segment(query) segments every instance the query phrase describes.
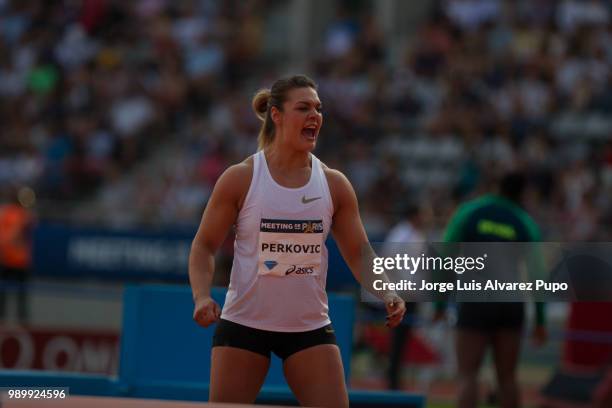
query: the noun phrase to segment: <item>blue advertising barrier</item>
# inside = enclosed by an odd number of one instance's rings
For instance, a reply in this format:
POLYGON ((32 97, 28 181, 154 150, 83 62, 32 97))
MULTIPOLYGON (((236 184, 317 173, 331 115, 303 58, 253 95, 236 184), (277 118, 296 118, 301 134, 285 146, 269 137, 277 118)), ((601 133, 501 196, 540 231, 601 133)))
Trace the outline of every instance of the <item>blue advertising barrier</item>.
MULTIPOLYGON (((122 394, 132 397, 190 400, 202 401, 207 399, 209 388, 210 353, 214 326, 206 329, 197 326, 192 319, 193 304, 189 287, 161 285, 129 286, 124 295, 124 314, 119 385, 122 394)), ((353 296, 329 294, 330 315, 341 352, 347 383, 349 379, 355 306, 353 296)), ((425 396, 400 392, 349 390, 350 406, 357 408, 381 408, 385 407, 422 408, 425 404, 425 396)), ((284 380, 281 361, 274 355, 269 372, 256 401, 262 404, 296 405, 297 401, 284 380)), ((224 302, 226 290, 222 288, 213 288, 211 295, 221 306, 224 302)))
MULTIPOLYGON (((145 285, 128 287, 124 295, 124 308, 119 377, 110 377, 71 373, 0 370, 0 386, 69 387, 71 394, 80 395, 115 396, 180 400, 207 401, 209 388, 210 352, 214 328, 201 329, 191 318, 193 307, 190 288, 182 285, 145 285)), ((349 378, 354 314, 354 299, 350 296, 332 294, 329 298, 330 312, 342 356, 347 382, 349 378)), ((425 396, 400 392, 349 390, 350 406, 357 408, 379 408, 388 407, 423 408, 425 403, 425 396)), ((262 389, 257 397, 257 403, 292 405, 298 404, 283 378, 280 360, 275 359, 262 389)), ((223 304, 226 289, 214 288, 212 295, 218 303, 223 304)))
POLYGON ((33 272, 38 275, 67 276, 93 276, 105 279, 135 280, 140 279, 161 279, 171 281, 187 282, 188 257, 195 230, 165 230, 161 231, 127 230, 118 231, 106 229, 81 228, 58 224, 48 224, 44 223, 37 226, 34 232, 33 243, 33 272))
MULTIPOLYGON (((185 286, 153 285, 127 287, 125 291, 121 356, 120 378, 130 384, 145 383, 153 381, 185 381, 209 383, 210 354, 214 325, 205 329, 200 327, 192 320, 193 304, 190 288, 185 286)), ((347 382, 349 378, 355 303, 351 296, 330 294, 329 299, 330 317, 333 323, 343 362, 347 382)), ((287 386, 283 375, 281 361, 273 355, 271 367, 264 385, 277 386, 287 386)), ((226 290, 221 288, 213 288, 211 295, 221 306, 224 302, 226 290)))
MULTIPOLYGON (((188 257, 196 229, 182 229, 148 230, 141 229, 121 230, 76 227, 60 224, 41 223, 35 228, 33 247, 33 268, 36 275, 72 277, 95 277, 103 279, 128 280, 161 280, 180 283, 187 283, 188 257)), ((356 287, 356 282, 341 256, 333 239, 329 238, 326 243, 329 255, 329 271, 327 279, 327 290, 333 290, 356 287)))

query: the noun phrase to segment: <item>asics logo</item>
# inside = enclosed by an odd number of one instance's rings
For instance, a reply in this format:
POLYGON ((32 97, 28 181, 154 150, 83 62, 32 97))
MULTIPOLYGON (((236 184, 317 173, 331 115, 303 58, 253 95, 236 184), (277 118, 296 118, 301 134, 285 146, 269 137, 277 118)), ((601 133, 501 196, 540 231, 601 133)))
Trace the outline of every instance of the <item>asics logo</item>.
POLYGON ((300 275, 313 274, 314 272, 314 266, 306 266, 302 267, 295 265, 293 265, 285 271, 285 275, 291 275, 289 274, 296 272, 294 273, 300 275))
POLYGON ((315 201, 322 198, 321 196, 317 197, 307 198, 305 197, 307 196, 303 195, 301 200, 303 204, 307 204, 311 202, 315 201))

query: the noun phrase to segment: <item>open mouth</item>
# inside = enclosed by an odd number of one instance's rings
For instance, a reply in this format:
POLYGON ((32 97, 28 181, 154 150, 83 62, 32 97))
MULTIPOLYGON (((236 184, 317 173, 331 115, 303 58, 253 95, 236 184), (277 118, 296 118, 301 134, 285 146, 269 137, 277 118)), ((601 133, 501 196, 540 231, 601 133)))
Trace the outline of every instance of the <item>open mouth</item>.
POLYGON ((304 137, 309 140, 315 140, 316 138, 316 128, 314 127, 305 127, 307 128, 303 128, 302 132, 301 132, 304 137))

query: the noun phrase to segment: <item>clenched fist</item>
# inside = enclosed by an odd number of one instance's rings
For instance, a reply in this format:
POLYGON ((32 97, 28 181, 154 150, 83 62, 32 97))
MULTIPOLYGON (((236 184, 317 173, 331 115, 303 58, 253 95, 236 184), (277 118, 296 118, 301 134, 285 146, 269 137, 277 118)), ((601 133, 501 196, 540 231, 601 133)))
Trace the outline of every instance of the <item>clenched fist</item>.
POLYGON ((221 313, 221 309, 219 306, 211 297, 207 296, 196 300, 194 309, 193 318, 195 322, 199 325, 203 327, 207 327, 219 320, 221 313))
POLYGON ((387 313, 386 322, 386 327, 393 328, 398 326, 402 320, 406 311, 405 303, 400 297, 395 294, 385 295, 385 305, 387 313))

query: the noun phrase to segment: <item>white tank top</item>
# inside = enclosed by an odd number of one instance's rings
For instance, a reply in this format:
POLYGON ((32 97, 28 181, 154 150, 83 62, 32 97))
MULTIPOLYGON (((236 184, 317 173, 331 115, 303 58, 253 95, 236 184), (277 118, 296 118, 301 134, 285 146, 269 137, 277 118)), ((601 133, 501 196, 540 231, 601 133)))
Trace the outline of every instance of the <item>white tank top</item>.
POLYGON ((325 291, 328 257, 325 241, 330 228, 333 214, 333 206, 326 178, 319 160, 311 153, 311 175, 307 184, 298 188, 283 187, 274 181, 269 171, 263 150, 253 155, 253 175, 250 187, 237 220, 233 262, 229 286, 221 318, 253 328, 272 331, 293 332, 314 330, 329 324, 327 295, 325 291))

